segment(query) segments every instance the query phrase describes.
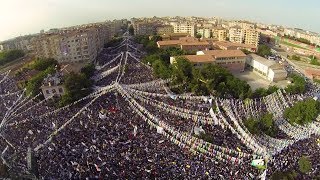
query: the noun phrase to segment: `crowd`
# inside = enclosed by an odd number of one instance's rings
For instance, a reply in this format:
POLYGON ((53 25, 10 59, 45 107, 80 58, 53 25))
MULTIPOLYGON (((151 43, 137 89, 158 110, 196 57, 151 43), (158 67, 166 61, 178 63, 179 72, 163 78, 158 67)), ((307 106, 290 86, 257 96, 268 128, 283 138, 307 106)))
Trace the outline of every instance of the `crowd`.
POLYGON ((0 133, 0 151, 2 162, 10 168, 20 172, 27 172, 27 150, 30 146, 34 151, 37 158, 40 177, 44 179, 78 179, 93 178, 116 179, 250 179, 257 177, 262 173, 250 165, 252 160, 268 157, 268 177, 277 170, 297 169, 297 159, 303 154, 310 155, 313 165, 312 172, 304 176, 312 178, 319 172, 319 146, 315 143, 318 134, 311 134, 318 126, 306 127, 291 127, 282 119, 275 119, 285 135, 275 138, 267 136, 255 136, 249 133, 243 124, 244 120, 251 116, 258 117, 263 112, 272 112, 277 117, 282 117, 283 107, 290 106, 301 98, 309 97, 312 93, 303 95, 289 96, 279 91, 264 98, 253 100, 247 103, 236 99, 224 99, 213 97, 194 96, 186 94, 178 95, 173 94, 165 85, 171 80, 158 80, 153 77, 150 67, 139 62, 142 53, 130 39, 126 39, 114 48, 105 49, 97 59, 97 71, 94 77, 96 86, 94 93, 74 103, 59 109, 46 105, 46 101, 41 101, 24 95, 5 74, 0 75, 0 116, 1 120, 0 133), (209 138, 204 139, 202 132, 209 138))

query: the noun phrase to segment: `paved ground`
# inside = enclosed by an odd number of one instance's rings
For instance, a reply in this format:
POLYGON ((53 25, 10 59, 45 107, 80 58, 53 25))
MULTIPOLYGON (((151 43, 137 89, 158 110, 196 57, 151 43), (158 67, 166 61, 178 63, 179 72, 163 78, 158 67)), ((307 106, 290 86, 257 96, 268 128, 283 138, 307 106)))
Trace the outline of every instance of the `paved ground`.
POLYGON ((268 88, 268 86, 276 85, 277 86, 281 88, 285 88, 288 84, 287 80, 280 81, 276 83, 272 82, 272 84, 270 81, 263 79, 263 77, 258 75, 257 73, 250 71, 244 71, 246 72, 238 73, 234 73, 234 76, 240 79, 245 81, 249 84, 253 91, 259 88, 268 88))

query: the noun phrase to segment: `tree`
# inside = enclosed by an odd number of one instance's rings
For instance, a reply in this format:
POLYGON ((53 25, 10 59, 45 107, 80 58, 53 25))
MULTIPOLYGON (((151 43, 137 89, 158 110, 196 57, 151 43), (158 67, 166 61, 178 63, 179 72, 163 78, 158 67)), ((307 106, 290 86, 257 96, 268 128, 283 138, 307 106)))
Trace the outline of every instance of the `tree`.
POLYGON ((58 62, 52 58, 37 58, 34 62, 32 66, 32 68, 39 71, 43 71, 47 69, 47 68, 51 66, 54 67, 58 65, 58 62))
POLYGON ((128 30, 130 34, 130 35, 134 35, 134 29, 133 25, 130 25, 128 29, 128 30))
POLYGON ((200 33, 196 34, 195 38, 196 37, 199 41, 202 37, 202 36, 200 33))
POLYGON ((251 52, 246 49, 241 49, 242 52, 247 55, 251 53, 251 52))
POLYGON ((312 98, 309 98, 304 101, 299 101, 289 108, 286 108, 284 112, 284 117, 288 120, 290 124, 297 124, 302 125, 307 124, 313 121, 317 116, 320 112, 320 102, 318 101, 313 100, 312 98))
POLYGON ((72 73, 69 74, 65 76, 64 81, 64 85, 66 92, 62 97, 59 103, 59 106, 64 106, 80 99, 84 97, 89 94, 92 90, 91 87, 92 89, 93 82, 89 79, 87 78, 85 74, 77 74, 72 72, 72 73))
POLYGON ((169 67, 164 64, 163 61, 159 60, 156 60, 152 65, 154 71, 153 71, 156 77, 164 79, 166 79, 170 78, 170 74, 171 74, 169 67))
POLYGON ((273 120, 273 115, 270 113, 265 113, 267 114, 263 114, 260 118, 257 119, 252 117, 243 122, 245 123, 244 124, 249 131, 250 133, 260 135, 258 134, 263 134, 261 133, 268 135, 272 137, 274 137, 277 135, 278 131, 277 127, 274 121, 273 120))
POLYGON ((0 52, 0 66, 1 66, 12 61, 22 57, 26 54, 21 50, 10 50, 8 51, 0 52))
POLYGON ((162 37, 158 35, 154 35, 153 37, 152 35, 151 41, 158 42, 158 41, 162 41, 162 37))
POLYGON ((84 74, 87 78, 91 78, 94 74, 95 70, 95 67, 93 63, 90 63, 88 64, 82 68, 81 67, 81 71, 80 72, 84 74))
POLYGON ((40 93, 40 88, 44 79, 48 74, 52 74, 55 73, 55 68, 52 66, 51 66, 46 69, 46 70, 39 73, 30 79, 27 83, 26 88, 26 92, 28 95, 35 96, 39 93, 40 93))
POLYGON ((257 54, 264 57, 266 56, 270 56, 272 53, 271 52, 271 48, 266 45, 259 45, 258 47, 257 54))
POLYGON ((302 156, 299 160, 298 162, 299 166, 299 170, 303 173, 307 173, 311 171, 312 165, 310 160, 309 157, 305 156, 302 156))
POLYGON ((293 74, 288 77, 292 79, 292 84, 288 85, 286 89, 285 89, 287 93, 293 94, 297 94, 297 93, 301 94, 305 92, 306 88, 306 82, 304 78, 305 77, 298 76, 300 75, 293 74))

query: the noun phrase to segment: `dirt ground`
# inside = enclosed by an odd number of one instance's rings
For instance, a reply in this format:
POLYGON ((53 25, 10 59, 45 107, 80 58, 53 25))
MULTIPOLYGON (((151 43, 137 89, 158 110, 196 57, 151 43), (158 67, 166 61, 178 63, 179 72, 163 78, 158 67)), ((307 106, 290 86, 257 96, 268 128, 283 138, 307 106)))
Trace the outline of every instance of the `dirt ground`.
POLYGON ((271 82, 263 78, 262 76, 258 75, 258 73, 246 70, 245 72, 239 73, 233 73, 234 76, 240 79, 245 81, 249 84, 253 91, 259 88, 267 88, 270 86, 276 85, 278 87, 283 88, 287 87, 289 81, 285 80, 277 82, 271 82))

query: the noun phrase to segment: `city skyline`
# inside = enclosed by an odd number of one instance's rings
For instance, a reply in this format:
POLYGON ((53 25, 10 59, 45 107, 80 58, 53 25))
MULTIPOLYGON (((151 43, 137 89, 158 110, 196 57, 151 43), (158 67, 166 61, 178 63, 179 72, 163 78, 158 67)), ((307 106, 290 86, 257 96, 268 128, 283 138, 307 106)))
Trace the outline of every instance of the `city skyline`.
POLYGON ((204 0, 200 3, 193 0, 176 0, 172 1, 166 0, 162 0, 160 4, 153 0, 136 0, 134 4, 130 0, 112 1, 93 0, 88 2, 83 0, 78 1, 72 0, 68 1, 56 0, 45 0, 41 1, 37 0, 24 1, 18 0, 5 0, 0 7, 0 22, 3 28, 0 29, 0 42, 21 35, 37 33, 42 29, 47 30, 53 28, 59 28, 95 22, 101 22, 107 20, 137 17, 168 16, 190 16, 219 17, 229 19, 240 19, 269 24, 275 24, 295 28, 299 28, 315 32, 320 32, 320 24, 314 23, 320 16, 320 15, 315 13, 320 4, 315 0, 309 0, 308 3, 302 2, 294 2, 286 0, 280 2, 273 0, 262 2, 257 2, 253 0, 247 0, 246 2, 234 0, 219 1, 215 0, 204 0), (303 9, 303 12, 298 11, 303 9))

